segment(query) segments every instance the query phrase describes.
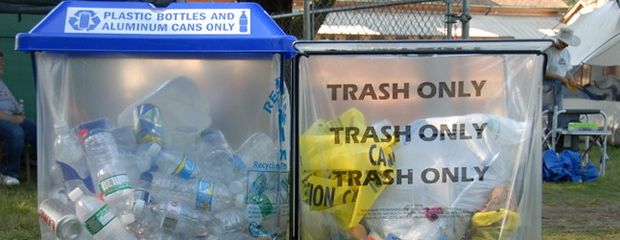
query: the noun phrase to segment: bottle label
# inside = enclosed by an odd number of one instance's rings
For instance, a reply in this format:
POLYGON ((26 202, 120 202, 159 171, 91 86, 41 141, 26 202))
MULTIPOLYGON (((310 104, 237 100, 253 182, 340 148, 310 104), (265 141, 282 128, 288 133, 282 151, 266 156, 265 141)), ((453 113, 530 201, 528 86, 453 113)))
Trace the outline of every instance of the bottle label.
POLYGON ((189 179, 194 171, 195 167, 195 163, 191 160, 189 159, 185 156, 183 156, 182 159, 175 169, 172 174, 173 175, 177 176, 183 179, 189 179))
POLYGON ((199 208, 205 209, 209 211, 211 211, 211 206, 212 204, 214 187, 213 183, 212 183, 205 179, 201 179, 198 183, 197 185, 196 194, 196 207, 199 208))
POLYGON ((129 181, 128 175, 124 174, 120 174, 105 179, 101 181, 100 180, 99 186, 104 197, 106 197, 118 191, 126 189, 132 189, 133 187, 129 181))
POLYGON ((174 231, 176 228, 178 221, 178 219, 168 215, 166 215, 163 220, 162 224, 162 228, 169 231, 174 231))
POLYGON ((104 227, 108 225, 115 217, 115 215, 110 211, 110 207, 106 204, 98 210, 90 217, 84 222, 85 227, 89 232, 92 235, 94 235, 101 231, 104 227))
POLYGON ((176 200, 170 200, 165 206, 165 211, 166 213, 162 221, 161 226, 163 228, 169 231, 173 231, 176 229, 178 222, 179 221, 177 216, 180 216, 181 212, 181 208, 176 200))

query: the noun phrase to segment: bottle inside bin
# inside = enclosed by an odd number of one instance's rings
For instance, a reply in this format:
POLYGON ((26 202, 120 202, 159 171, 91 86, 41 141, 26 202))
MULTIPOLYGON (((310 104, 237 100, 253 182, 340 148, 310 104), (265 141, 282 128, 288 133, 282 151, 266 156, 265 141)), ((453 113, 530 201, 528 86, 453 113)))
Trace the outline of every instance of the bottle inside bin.
POLYGON ((67 191, 75 188, 81 186, 87 187, 89 190, 94 191, 94 187, 90 178, 90 174, 87 166, 84 152, 78 138, 73 134, 65 122, 63 122, 54 125, 54 128, 56 136, 54 143, 54 155, 56 164, 52 167, 62 173, 62 185, 68 189, 67 191))
POLYGON ((174 176, 183 179, 197 178, 203 176, 202 170, 200 167, 196 166, 196 162, 187 155, 182 153, 171 151, 161 151, 151 159, 156 167, 154 172, 162 174, 174 176))
POLYGON ((92 235, 95 240, 116 240, 120 239, 127 240, 131 240, 136 239, 134 235, 126 230, 119 219, 108 205, 96 198, 85 194, 82 189, 78 187, 73 190, 69 193, 69 197, 75 204, 75 208, 76 216, 85 227, 88 232, 92 235))
POLYGON ((251 135, 239 148, 236 152, 236 154, 243 163, 246 169, 250 169, 254 168, 254 165, 258 163, 271 163, 276 162, 277 158, 277 148, 274 143, 273 139, 266 134, 261 132, 258 132, 251 135))
POLYGON ((146 221, 151 221, 151 230, 154 231, 161 229, 167 232, 183 236, 183 238, 194 238, 207 235, 207 225, 210 220, 205 212, 182 200, 172 193, 158 195, 159 203, 153 205, 151 209, 150 219, 146 221))
POLYGON ((73 209, 73 203, 71 202, 60 200, 53 198, 48 198, 39 203, 39 213, 38 211, 39 220, 49 227, 57 239, 62 240, 76 240, 85 238, 82 231, 82 226, 72 209, 73 209))
POLYGON ((133 214, 134 200, 134 187, 131 182, 129 165, 121 157, 113 136, 110 131, 109 124, 106 118, 84 123, 79 126, 78 134, 85 152, 87 163, 91 173, 96 180, 97 192, 101 194, 105 202, 117 213, 124 224, 128 224, 136 220, 133 214))
POLYGON ((152 165, 152 159, 162 150, 163 140, 163 127, 159 107, 154 104, 146 103, 136 107, 134 114, 136 133, 135 137, 137 144, 136 157, 137 155, 136 164, 140 173, 148 171, 152 165))
POLYGON ((185 180, 162 174, 149 174, 147 173, 142 176, 143 179, 151 179, 150 189, 153 196, 161 195, 174 194, 178 197, 182 198, 186 201, 194 204, 196 208, 203 209, 212 212, 218 212, 225 209, 232 208, 242 208, 244 203, 244 196, 240 194, 236 194, 230 191, 226 185, 222 183, 209 180, 205 178, 193 179, 185 180))
POLYGON ((200 150, 201 154, 205 158, 200 162, 204 165, 203 167, 208 169, 206 173, 208 177, 220 180, 236 180, 244 177, 246 168, 244 164, 239 157, 235 155, 233 149, 228 144, 223 133, 219 129, 211 128, 203 130, 200 134, 200 150))

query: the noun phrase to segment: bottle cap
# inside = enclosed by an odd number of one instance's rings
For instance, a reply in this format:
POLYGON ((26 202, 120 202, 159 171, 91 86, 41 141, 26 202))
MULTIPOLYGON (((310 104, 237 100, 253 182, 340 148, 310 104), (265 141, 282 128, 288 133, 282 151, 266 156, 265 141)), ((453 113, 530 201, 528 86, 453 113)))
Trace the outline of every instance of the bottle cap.
POLYGON ((148 156, 153 157, 157 155, 161 150, 162 149, 160 144, 154 142, 150 144, 147 150, 147 152, 148 156))
POLYGON ((140 179, 141 180, 146 182, 151 183, 153 179, 153 175, 152 174, 148 172, 145 172, 141 174, 140 179))
POLYGON ((74 189, 68 195, 70 200, 74 202, 82 196, 84 192, 83 191, 80 187, 78 187, 74 189))
POLYGON ((133 223, 135 220, 134 214, 130 213, 122 215, 120 217, 121 222, 125 225, 127 225, 133 223))

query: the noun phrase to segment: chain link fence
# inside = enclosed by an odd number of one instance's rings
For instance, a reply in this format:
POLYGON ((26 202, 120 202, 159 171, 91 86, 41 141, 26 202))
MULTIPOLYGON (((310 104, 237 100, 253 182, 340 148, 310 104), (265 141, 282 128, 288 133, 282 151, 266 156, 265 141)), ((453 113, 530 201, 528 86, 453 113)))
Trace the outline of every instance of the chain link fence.
MULTIPOLYGON (((351 40, 387 40, 410 39, 449 39, 460 38, 461 34, 454 29, 460 29, 462 12, 461 4, 463 0, 353 0, 346 1, 334 0, 308 0, 310 12, 310 24, 305 24, 311 28, 306 35, 310 33, 312 39, 351 40)), ((285 32, 295 36, 299 39, 304 39, 304 21, 303 4, 302 0, 296 0, 297 9, 293 13, 273 15, 273 17, 285 32)))

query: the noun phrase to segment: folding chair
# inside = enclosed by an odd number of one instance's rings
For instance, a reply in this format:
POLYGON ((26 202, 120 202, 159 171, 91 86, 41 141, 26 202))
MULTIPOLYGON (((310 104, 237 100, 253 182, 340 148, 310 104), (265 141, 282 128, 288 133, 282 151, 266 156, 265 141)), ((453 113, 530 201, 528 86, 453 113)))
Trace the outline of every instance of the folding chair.
MULTIPOLYGON (((37 166, 36 159, 32 157, 30 151, 32 147, 29 143, 26 143, 24 147, 20 162, 21 168, 25 168, 26 176, 25 181, 26 183, 30 182, 34 179, 36 179, 37 171, 37 166)), ((3 151, 4 139, 0 139, 0 163, 1 163, 4 152, 3 151)))
POLYGON ((550 125, 547 129, 548 131, 545 137, 544 141, 549 149, 557 150, 559 143, 560 136, 565 136, 565 140, 574 137, 581 137, 585 138, 585 149, 581 155, 582 159, 584 159, 583 164, 589 163, 589 152, 594 145, 599 147, 601 151, 599 170, 601 176, 605 175, 605 170, 606 162, 609 158, 607 154, 607 137, 612 134, 608 127, 607 117, 606 113, 598 109, 557 109, 557 107, 552 111, 548 111, 548 114, 551 114, 550 125), (591 121, 594 116, 600 117, 602 121, 600 125, 591 121), (565 116, 571 119, 578 119, 577 123, 576 121, 567 122, 562 120, 565 116), (595 144, 591 145, 591 141, 595 144))
POLYGON ((607 137, 611 135, 611 131, 608 127, 607 117, 606 113, 599 109, 563 109, 562 98, 555 97, 555 88, 547 84, 543 84, 543 115, 546 119, 545 133, 543 137, 543 143, 547 149, 552 149, 557 152, 570 141, 574 141, 574 143, 569 143, 574 150, 579 151, 579 138, 585 138, 585 151, 581 154, 582 162, 585 166, 589 161, 589 152, 596 144, 601 150, 601 156, 599 168, 599 172, 602 177, 605 173, 606 160, 608 160, 607 149, 607 137), (594 124, 590 119, 595 116, 601 118, 602 124, 594 124), (564 142, 560 145, 560 138, 563 138, 564 142), (594 145, 590 145, 591 141, 595 144, 594 145), (555 101, 559 99, 560 103, 555 101))

